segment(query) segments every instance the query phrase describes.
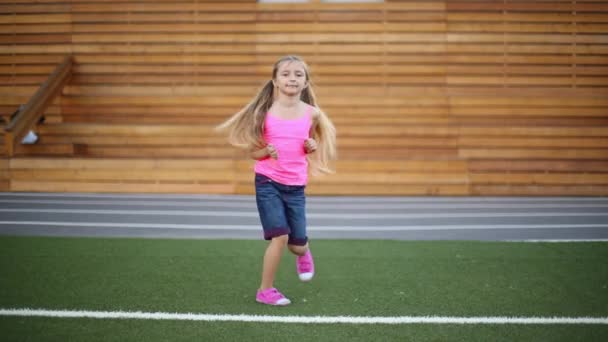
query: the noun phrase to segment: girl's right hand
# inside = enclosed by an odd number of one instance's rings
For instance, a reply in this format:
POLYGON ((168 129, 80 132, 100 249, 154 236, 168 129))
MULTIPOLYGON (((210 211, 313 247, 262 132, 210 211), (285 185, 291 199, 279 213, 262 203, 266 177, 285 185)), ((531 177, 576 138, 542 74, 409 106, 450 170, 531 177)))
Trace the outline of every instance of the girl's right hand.
POLYGON ((270 144, 269 143, 266 147, 266 150, 269 156, 272 158, 276 160, 278 157, 278 153, 274 146, 270 144))

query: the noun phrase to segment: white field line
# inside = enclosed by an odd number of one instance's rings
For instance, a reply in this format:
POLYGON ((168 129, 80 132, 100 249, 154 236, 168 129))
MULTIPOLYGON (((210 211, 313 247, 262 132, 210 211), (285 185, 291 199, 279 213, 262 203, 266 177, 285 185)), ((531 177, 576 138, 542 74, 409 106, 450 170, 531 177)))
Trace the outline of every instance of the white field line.
MULTIPOLYGON (((310 218, 334 218, 343 220, 364 219, 392 219, 437 218, 473 218, 524 217, 608 217, 608 212, 543 212, 521 213, 514 212, 496 213, 435 213, 407 213, 397 214, 387 213, 379 214, 357 213, 310 213, 306 216, 310 218)), ((116 215, 173 216, 220 217, 259 217, 257 211, 246 212, 224 211, 177 210, 105 210, 83 209, 53 209, 31 208, 1 208, 0 212, 15 213, 40 213, 83 214, 116 215)))
POLYGON ((425 316, 402 316, 388 317, 366 316, 289 316, 267 315, 250 315, 183 313, 109 311, 59 310, 53 310, 20 308, 18 309, 0 309, 0 316, 37 317, 62 318, 125 319, 159 320, 197 321, 220 322, 241 322, 274 323, 321 324, 529 324, 536 325, 541 324, 545 325, 568 324, 599 324, 603 325, 608 324, 608 317, 477 317, 425 316))
MULTIPOLYGON (((373 200, 368 203, 316 203, 309 201, 306 207, 315 209, 370 210, 418 209, 467 209, 471 210, 484 209, 545 209, 549 208, 553 209, 574 208, 608 208, 608 203, 499 203, 439 203, 375 203, 373 200)), ((172 207, 193 208, 216 207, 256 209, 255 199, 247 202, 229 201, 174 201, 156 200, 158 201, 144 200, 114 199, 102 200, 50 200, 36 199, 32 200, 18 199, 0 199, 0 203, 17 204, 41 204, 64 205, 99 205, 128 206, 153 206, 172 207)))
MULTIPOLYGON (((345 225, 337 226, 311 226, 306 229, 310 231, 366 231, 370 232, 389 231, 423 231, 446 230, 486 230, 509 229, 569 229, 592 228, 608 228, 608 224, 499 224, 491 225, 482 224, 478 225, 423 225, 381 226, 349 226, 345 225)), ((46 221, 0 221, 0 225, 23 225, 46 226, 73 227, 137 228, 148 229, 176 229, 199 230, 253 230, 257 231, 262 228, 258 225, 237 225, 231 224, 227 225, 207 224, 165 224, 143 223, 125 223, 91 222, 68 222, 46 221)))

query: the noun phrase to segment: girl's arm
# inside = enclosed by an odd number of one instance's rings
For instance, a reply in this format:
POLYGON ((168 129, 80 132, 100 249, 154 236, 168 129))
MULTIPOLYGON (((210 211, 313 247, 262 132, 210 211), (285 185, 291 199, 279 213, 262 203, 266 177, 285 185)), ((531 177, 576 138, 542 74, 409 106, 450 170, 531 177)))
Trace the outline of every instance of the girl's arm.
POLYGON ((272 159, 277 159, 278 155, 276 150, 273 145, 270 145, 270 144, 265 147, 261 149, 254 149, 250 151, 250 155, 252 159, 259 160, 265 159, 269 157, 274 158, 272 159))
POLYGON ((308 154, 315 152, 317 148, 317 143, 315 139, 316 130, 318 125, 318 118, 320 114, 319 113, 316 108, 312 111, 312 122, 309 134, 309 138, 305 141, 304 145, 305 151, 308 154))

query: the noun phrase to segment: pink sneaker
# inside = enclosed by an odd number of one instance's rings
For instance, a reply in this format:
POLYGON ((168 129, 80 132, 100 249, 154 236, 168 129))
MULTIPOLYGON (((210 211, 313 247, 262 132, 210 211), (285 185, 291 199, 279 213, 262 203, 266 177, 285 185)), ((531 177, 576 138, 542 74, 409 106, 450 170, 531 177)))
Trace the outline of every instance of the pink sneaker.
POLYGON ((308 282, 313 278, 314 274, 314 264, 311 252, 308 250, 304 256, 298 256, 296 259, 297 272, 300 280, 304 282, 308 282))
POLYGON ((288 299, 275 288, 271 288, 264 290, 258 290, 256 297, 256 302, 269 305, 279 306, 283 306, 287 305, 291 303, 289 299, 288 299))

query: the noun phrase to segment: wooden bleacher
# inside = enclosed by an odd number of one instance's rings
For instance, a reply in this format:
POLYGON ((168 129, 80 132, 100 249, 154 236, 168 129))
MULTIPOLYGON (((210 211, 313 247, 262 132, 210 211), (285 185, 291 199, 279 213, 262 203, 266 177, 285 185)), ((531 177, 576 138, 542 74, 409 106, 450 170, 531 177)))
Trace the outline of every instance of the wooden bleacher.
POLYGON ((15 156, 8 158, 5 145, 0 143, 0 191, 29 191, 215 193, 253 193, 251 165, 242 152, 229 147, 211 128, 243 106, 270 75, 273 62, 284 53, 299 54, 310 64, 320 104, 337 125, 339 152, 337 174, 311 179, 309 194, 340 195, 608 195, 608 46, 608 1, 532 1, 526 2, 404 1, 364 4, 332 4, 315 1, 305 4, 258 4, 254 1, 188 1, 178 4, 168 1, 112 1, 34 2, 23 0, 0 5, 0 114, 5 118, 29 100, 67 54, 73 56, 72 78, 44 112, 45 122, 34 127, 40 138, 39 144, 16 146, 15 156))

